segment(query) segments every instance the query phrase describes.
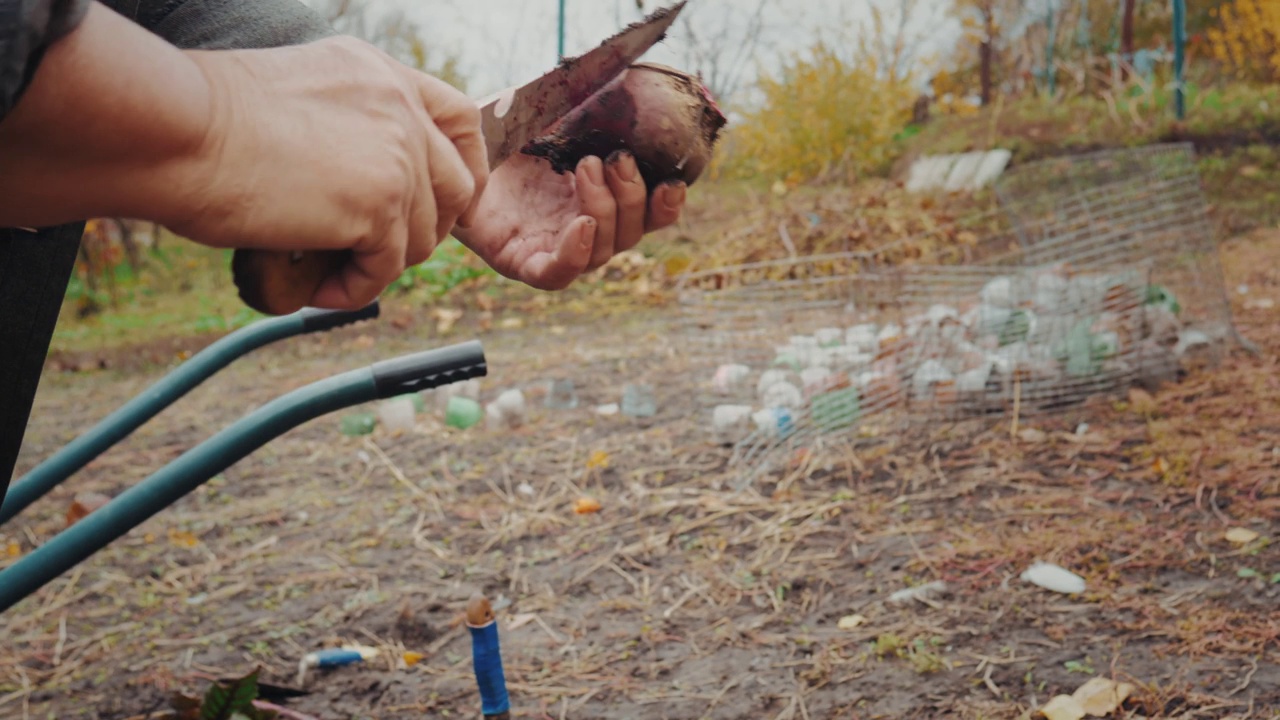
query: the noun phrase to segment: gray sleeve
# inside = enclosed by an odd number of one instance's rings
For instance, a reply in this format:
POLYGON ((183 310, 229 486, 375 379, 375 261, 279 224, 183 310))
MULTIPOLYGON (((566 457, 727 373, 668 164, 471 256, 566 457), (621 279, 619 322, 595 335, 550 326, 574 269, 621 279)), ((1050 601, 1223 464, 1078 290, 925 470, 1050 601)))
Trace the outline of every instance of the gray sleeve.
MULTIPOLYGON (((260 48, 300 44, 335 35, 335 31, 322 16, 298 0, 102 0, 105 5, 145 27, 176 46, 185 49, 215 49, 260 48)), ((47 47, 76 27, 94 0, 0 0, 0 122, 8 115, 30 83, 47 47)))
POLYGON ((0 121, 7 116, 30 83, 48 46, 72 30, 85 15, 92 0, 0 0, 0 121))
POLYGON ((261 48, 300 44, 335 35, 335 31, 324 18, 299 0, 105 0, 105 4, 182 49, 228 49, 261 48))

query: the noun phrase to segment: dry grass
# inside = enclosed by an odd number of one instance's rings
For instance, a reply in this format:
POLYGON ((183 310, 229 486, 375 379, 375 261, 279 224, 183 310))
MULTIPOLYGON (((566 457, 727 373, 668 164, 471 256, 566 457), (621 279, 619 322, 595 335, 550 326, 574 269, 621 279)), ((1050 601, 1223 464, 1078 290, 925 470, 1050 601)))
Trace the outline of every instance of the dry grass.
MULTIPOLYGON (((1243 309, 1246 299, 1280 296, 1280 235, 1236 242, 1227 255, 1230 287, 1247 282, 1251 295, 1235 298, 1243 333, 1263 346, 1264 357, 1232 356, 1222 367, 1146 398, 1093 405, 1080 416, 1038 423, 1044 439, 1012 438, 1007 425, 942 426, 892 438, 874 451, 835 447, 813 452, 788 472, 734 493, 727 451, 704 441, 704 417, 666 357, 661 323, 496 331, 484 336, 491 369, 484 394, 554 376, 574 377, 583 399, 577 411, 536 410, 527 427, 512 434, 452 430, 427 417, 412 434, 343 438, 331 416, 289 433, 53 583, 2 618, 7 641, 0 649, 0 716, 130 717, 165 708, 168 694, 262 666, 268 680, 289 686, 304 652, 336 643, 372 644, 385 652, 370 664, 307 676, 308 695, 288 705, 318 718, 479 714, 461 608, 473 592, 484 592, 499 603, 508 683, 519 717, 955 717, 1014 718, 1099 673, 1136 684, 1129 712, 1149 717, 1266 717, 1279 703, 1280 622, 1276 619, 1280 477, 1277 309, 1243 309), (1078 598, 1053 595, 1018 579, 1036 559, 1062 564, 1086 577, 1089 589, 1078 598), (654 383, 661 412, 654 418, 598 417, 594 404, 617 401, 624 381, 654 383), (901 604, 888 601, 893 591, 944 581, 947 591, 901 604), (1254 529, 1262 539, 1242 548, 1222 539, 1233 525, 1254 529), (602 512, 578 516, 571 506, 582 495, 600 500, 602 512), (406 649, 427 655, 410 669, 399 660, 406 649), (852 630, 837 627, 841 616, 866 618, 852 630)), ((419 336, 383 324, 288 342, 233 365, 4 529, 0 544, 26 551, 58 530, 69 496, 82 488, 117 493, 238 415, 291 386, 424 345, 419 336)), ((23 469, 145 385, 155 373, 104 383, 91 375, 56 376, 41 391, 23 469)))

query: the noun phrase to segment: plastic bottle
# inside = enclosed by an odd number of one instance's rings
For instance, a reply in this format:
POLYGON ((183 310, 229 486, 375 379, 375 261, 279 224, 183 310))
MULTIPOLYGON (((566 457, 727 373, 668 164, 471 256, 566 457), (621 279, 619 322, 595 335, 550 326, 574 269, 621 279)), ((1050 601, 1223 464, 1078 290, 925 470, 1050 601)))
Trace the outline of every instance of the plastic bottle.
POLYGON ((478 402, 467 397, 455 396, 449 399, 446 411, 446 425, 464 430, 476 425, 484 416, 484 412, 478 402))
POLYGON ((621 413, 633 417, 648 417, 656 414, 656 400, 652 386, 644 384, 629 384, 624 387, 621 405, 621 413))

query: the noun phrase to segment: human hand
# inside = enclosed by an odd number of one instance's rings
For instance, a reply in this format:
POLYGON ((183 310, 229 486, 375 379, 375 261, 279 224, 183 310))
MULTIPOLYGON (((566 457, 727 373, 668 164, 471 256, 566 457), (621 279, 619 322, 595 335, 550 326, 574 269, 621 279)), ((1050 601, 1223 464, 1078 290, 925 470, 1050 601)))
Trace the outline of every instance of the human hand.
POLYGON ((515 153, 492 173, 469 226, 454 228, 454 236, 502 275, 542 290, 560 290, 571 284, 576 278, 607 263, 615 254, 633 248, 647 233, 675 224, 685 203, 686 186, 678 181, 659 185, 650 196, 631 155, 617 153, 606 161, 596 157, 585 157, 573 174, 557 174, 546 159, 515 153))
POLYGON ((191 190, 159 220, 176 233, 209 246, 275 250, 352 250, 351 260, 322 283, 305 305, 352 310, 368 304, 408 266, 423 262, 457 223, 467 223, 488 180, 488 163, 475 102, 442 81, 407 67, 372 46, 350 37, 335 37, 304 45, 264 50, 192 52, 211 87, 211 121, 185 175, 191 190))

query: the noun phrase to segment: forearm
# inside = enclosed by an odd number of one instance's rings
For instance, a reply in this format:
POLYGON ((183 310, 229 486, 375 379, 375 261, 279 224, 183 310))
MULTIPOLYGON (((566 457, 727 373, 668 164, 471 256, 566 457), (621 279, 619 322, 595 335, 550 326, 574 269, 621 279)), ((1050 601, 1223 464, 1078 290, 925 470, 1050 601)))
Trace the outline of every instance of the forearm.
POLYGON ((103 216, 119 216, 166 222, 192 194, 191 182, 196 152, 201 146, 211 113, 209 86, 199 66, 185 53, 96 2, 77 28, 50 47, 25 93, 0 126, 0 226, 44 226, 103 216))

